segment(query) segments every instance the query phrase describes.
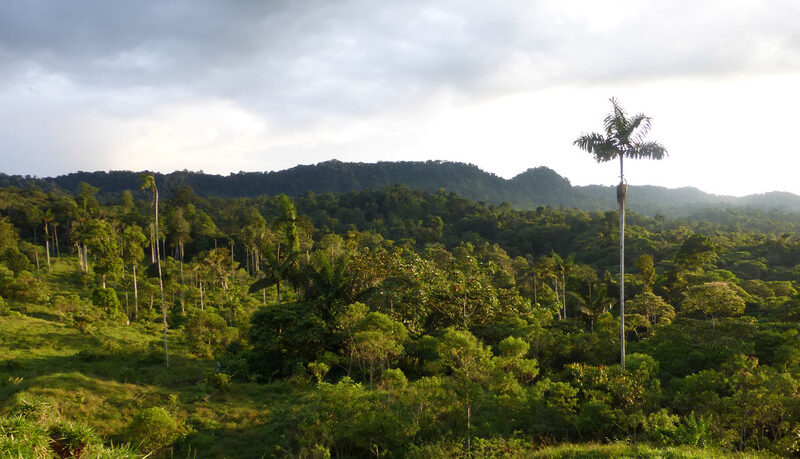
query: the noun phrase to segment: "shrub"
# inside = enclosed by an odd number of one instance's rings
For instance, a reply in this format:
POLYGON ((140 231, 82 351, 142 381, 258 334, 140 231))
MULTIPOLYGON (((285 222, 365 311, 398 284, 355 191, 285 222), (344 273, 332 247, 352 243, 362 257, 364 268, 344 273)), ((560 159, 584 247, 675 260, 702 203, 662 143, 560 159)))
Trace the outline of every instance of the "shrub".
POLYGON ((231 378, 228 374, 218 372, 214 373, 210 373, 205 376, 205 383, 211 386, 220 392, 224 392, 228 390, 230 386, 230 382, 231 378))
POLYGON ((142 451, 152 452, 164 449, 176 442, 182 435, 182 430, 179 424, 168 411, 160 407, 151 407, 142 411, 135 416, 128 428, 128 436, 132 444, 137 446, 142 451))
POLYGON ((93 290, 91 296, 92 301, 95 306, 102 307, 108 310, 118 310, 120 306, 120 303, 115 291, 113 288, 104 288, 98 287, 93 290))

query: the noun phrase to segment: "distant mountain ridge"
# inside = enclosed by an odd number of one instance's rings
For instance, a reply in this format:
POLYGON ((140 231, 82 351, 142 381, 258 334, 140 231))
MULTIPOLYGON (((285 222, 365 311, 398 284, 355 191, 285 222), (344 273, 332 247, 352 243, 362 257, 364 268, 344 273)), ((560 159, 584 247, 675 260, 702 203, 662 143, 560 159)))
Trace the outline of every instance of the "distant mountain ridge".
MULTIPOLYGON (((498 204, 506 202, 518 208, 531 209, 544 205, 573 207, 588 210, 608 210, 616 208, 614 186, 572 186, 568 179, 545 167, 531 168, 508 180, 469 164, 448 161, 349 163, 332 160, 312 165, 300 165, 282 171, 264 172, 241 172, 225 176, 186 171, 178 171, 167 174, 155 173, 156 181, 166 196, 176 186, 189 185, 198 195, 224 197, 247 197, 278 194, 299 195, 310 191, 316 193, 340 193, 402 184, 410 188, 433 192, 443 188, 472 200, 498 204)), ((738 197, 709 194, 692 187, 673 189, 655 186, 632 186, 628 195, 628 207, 635 212, 651 215, 684 216, 706 208, 753 208, 800 212, 800 196, 785 192, 775 192, 738 197)), ((77 172, 51 178, 41 178, 0 174, 0 186, 37 187, 46 190, 57 188, 73 193, 82 181, 100 188, 101 195, 110 196, 126 190, 137 191, 141 182, 140 172, 123 171, 97 172, 77 172)))

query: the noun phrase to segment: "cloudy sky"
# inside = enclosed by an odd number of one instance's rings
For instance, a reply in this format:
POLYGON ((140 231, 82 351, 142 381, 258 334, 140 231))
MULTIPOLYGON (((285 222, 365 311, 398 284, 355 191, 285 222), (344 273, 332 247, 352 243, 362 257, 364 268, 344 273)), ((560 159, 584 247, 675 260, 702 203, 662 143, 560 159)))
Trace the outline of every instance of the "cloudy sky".
POLYGON ((666 146, 671 156, 662 162, 626 162, 629 183, 698 187, 709 192, 739 195, 777 190, 800 193, 800 149, 795 134, 800 126, 800 3, 795 0, 545 1, 466 0, 136 1, 3 0, 0 11, 0 172, 49 176, 80 170, 201 170, 214 173, 275 170, 333 159, 362 162, 439 159, 469 162, 508 179, 530 167, 549 166, 576 184, 615 184, 614 164, 599 165, 571 144, 579 134, 598 130, 614 95, 629 112, 644 112, 654 118, 650 137, 666 146))

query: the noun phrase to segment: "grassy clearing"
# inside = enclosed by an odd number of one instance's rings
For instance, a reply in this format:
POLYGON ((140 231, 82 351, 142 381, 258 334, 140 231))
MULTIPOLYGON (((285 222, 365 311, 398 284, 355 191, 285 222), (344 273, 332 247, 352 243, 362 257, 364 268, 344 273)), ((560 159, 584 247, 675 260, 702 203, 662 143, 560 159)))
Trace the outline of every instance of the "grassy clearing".
POLYGON ((270 418, 270 405, 282 401, 280 388, 252 383, 232 383, 228 391, 220 392, 206 383, 205 378, 216 366, 215 362, 194 357, 181 341, 178 330, 170 333, 170 369, 164 366, 162 341, 158 324, 140 324, 108 323, 87 328, 48 314, 47 307, 28 304, 13 304, 13 310, 26 312, 0 316, 0 416, 11 417, 23 412, 49 425, 60 422, 78 422, 89 427, 108 444, 131 441, 126 430, 137 414, 150 407, 164 407, 178 420, 184 439, 176 450, 200 457, 223 457, 234 451, 260 456, 269 447, 259 440, 259 430, 270 418))

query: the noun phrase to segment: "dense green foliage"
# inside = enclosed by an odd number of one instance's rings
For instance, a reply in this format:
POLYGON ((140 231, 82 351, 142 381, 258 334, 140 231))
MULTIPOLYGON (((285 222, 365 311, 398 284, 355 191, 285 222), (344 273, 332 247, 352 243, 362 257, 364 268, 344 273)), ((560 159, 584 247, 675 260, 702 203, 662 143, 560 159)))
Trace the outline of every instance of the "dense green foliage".
POLYGON ((632 214, 627 228, 628 360, 624 370, 618 366, 619 320, 613 310, 619 283, 617 213, 545 207, 527 211, 475 202, 444 191, 429 193, 398 186, 339 194, 263 195, 251 198, 200 197, 183 185, 161 200, 156 232, 152 198, 125 192, 118 201, 100 204, 97 188, 82 184, 75 196, 32 188, 0 188, 0 456, 52 456, 86 450, 116 458, 136 455, 350 457, 568 456, 589 449, 607 455, 698 457, 738 452, 790 455, 800 453, 800 296, 800 240, 778 228, 791 227, 798 216, 774 214, 771 228, 746 211, 681 220, 632 214))
MULTIPOLYGON (((255 197, 266 194, 275 195, 282 193, 295 197, 310 191, 317 193, 343 193, 382 188, 400 184, 415 190, 434 192, 440 189, 451 191, 474 201, 498 204, 506 202, 522 209, 533 209, 543 205, 572 207, 587 210, 616 208, 614 189, 608 185, 572 186, 568 180, 550 169, 543 167, 529 169, 508 180, 468 164, 444 161, 407 162, 348 163, 333 160, 312 165, 301 165, 286 170, 270 172, 243 172, 222 176, 184 170, 166 174, 152 173, 159 188, 165 197, 171 197, 173 192, 180 193, 181 186, 189 186, 202 196, 231 197, 255 197)), ((690 187, 675 189, 653 186, 630 186, 629 206, 638 212, 647 215, 685 216, 700 211, 717 213, 717 219, 726 220, 728 208, 756 208, 800 212, 800 197, 791 193, 775 192, 738 197, 712 195, 690 187)), ((125 191, 132 190, 134 196, 143 199, 145 194, 137 191, 140 185, 140 173, 128 171, 78 172, 51 178, 42 178, 0 175, 0 187, 15 186, 21 188, 34 187, 48 191, 58 189, 71 193, 81 193, 80 184, 85 183, 100 189, 101 201, 121 200, 125 191)), ((792 220, 796 226, 800 222, 795 215, 792 220)), ((774 230, 774 224, 764 226, 774 230)))

